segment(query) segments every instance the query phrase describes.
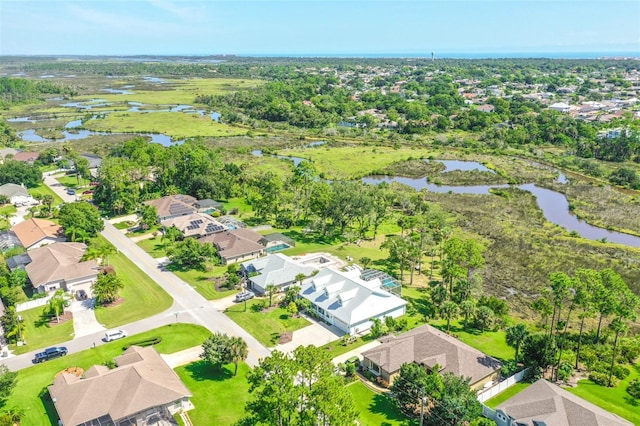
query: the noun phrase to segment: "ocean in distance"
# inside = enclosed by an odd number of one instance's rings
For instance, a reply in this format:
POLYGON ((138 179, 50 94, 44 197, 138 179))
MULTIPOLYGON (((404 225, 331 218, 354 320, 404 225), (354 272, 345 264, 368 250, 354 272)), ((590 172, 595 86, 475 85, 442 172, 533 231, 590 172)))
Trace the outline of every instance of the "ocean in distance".
MULTIPOLYGON (((539 58, 562 59, 587 59, 610 58, 635 58, 640 59, 640 51, 607 52, 601 52, 476 52, 472 53, 450 52, 433 52, 435 55, 435 59, 492 59, 515 58, 539 58)), ((423 52, 419 53, 331 53, 323 54, 319 53, 301 54, 292 53, 288 54, 283 53, 279 54, 248 54, 236 55, 240 57, 266 57, 317 58, 424 58, 429 59, 432 57, 431 52, 423 52)))

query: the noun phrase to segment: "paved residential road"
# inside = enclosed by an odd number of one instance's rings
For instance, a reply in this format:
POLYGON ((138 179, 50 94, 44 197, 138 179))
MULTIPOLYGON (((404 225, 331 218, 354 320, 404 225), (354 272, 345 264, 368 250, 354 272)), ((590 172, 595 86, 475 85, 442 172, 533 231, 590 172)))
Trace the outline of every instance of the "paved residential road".
MULTIPOLYGON (((198 324, 203 326, 212 332, 219 332, 234 336, 242 337, 247 343, 249 351, 246 362, 252 366, 258 365, 259 360, 270 355, 270 350, 265 347, 252 336, 216 308, 215 304, 207 300, 196 291, 188 284, 169 271, 159 265, 158 261, 145 252, 109 222, 105 221, 105 228, 102 235, 114 245, 118 251, 126 256, 170 295, 174 301, 172 306, 166 311, 149 318, 123 325, 119 327, 126 330, 131 335, 136 334, 168 324, 177 322, 198 324)), ((99 332, 58 344, 57 346, 66 346, 71 354, 103 344, 104 332, 99 332)), ((43 349, 39 349, 20 355, 0 359, 0 363, 6 364, 9 369, 14 371, 31 366, 34 355, 43 349)), ((67 202, 72 202, 73 196, 69 196, 61 185, 52 176, 44 176, 44 182, 67 202)))

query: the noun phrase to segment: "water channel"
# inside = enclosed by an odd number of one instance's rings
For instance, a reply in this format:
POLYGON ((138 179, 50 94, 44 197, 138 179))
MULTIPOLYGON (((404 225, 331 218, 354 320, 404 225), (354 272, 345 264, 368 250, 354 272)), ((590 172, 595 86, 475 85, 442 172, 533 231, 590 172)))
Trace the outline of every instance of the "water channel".
MULTIPOLYGON (((569 211, 569 204, 564 194, 548 189, 539 187, 534 184, 524 184, 516 187, 531 193, 535 196, 538 207, 542 210, 545 217, 549 222, 559 225, 569 231, 575 231, 585 238, 592 240, 601 240, 634 247, 640 247, 640 237, 609 230, 591 225, 584 221, 579 219, 569 211)), ((377 185, 382 182, 395 182, 409 186, 417 190, 427 189, 432 192, 443 193, 489 195, 491 188, 500 188, 509 187, 509 185, 454 186, 438 185, 429 182, 424 178, 395 177, 383 176, 369 176, 362 179, 364 183, 377 185)), ((563 183, 567 181, 565 176, 560 172, 558 182, 563 183)), ((451 170, 447 164, 451 160, 441 160, 447 167, 447 171, 451 170)), ((460 162, 456 160, 450 167, 455 167, 460 162)), ((475 164, 484 167, 480 163, 475 164)))

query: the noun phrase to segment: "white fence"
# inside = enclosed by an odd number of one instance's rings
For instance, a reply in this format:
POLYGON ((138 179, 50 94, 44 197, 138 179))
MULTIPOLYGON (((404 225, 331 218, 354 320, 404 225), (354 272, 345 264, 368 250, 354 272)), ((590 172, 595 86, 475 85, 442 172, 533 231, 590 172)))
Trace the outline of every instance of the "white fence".
POLYGON ((16 305, 16 312, 19 312, 38 307, 43 306, 45 306, 49 301, 53 295, 53 294, 49 295, 49 296, 37 299, 27 301, 16 305))
POLYGON ((526 373, 527 369, 524 369, 495 385, 489 388, 483 390, 478 393, 477 399, 482 403, 517 383, 521 381, 526 373))

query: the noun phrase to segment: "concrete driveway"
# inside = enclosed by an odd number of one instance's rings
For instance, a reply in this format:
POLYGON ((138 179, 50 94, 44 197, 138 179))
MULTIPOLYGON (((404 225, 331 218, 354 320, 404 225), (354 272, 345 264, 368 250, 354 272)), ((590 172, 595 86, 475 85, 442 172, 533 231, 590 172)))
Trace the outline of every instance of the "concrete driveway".
POLYGON ((299 346, 306 346, 310 345, 319 346, 326 344, 339 339, 344 333, 335 327, 322 323, 320 323, 309 317, 305 317, 312 324, 308 326, 293 332, 293 338, 291 342, 279 345, 277 345, 276 349, 286 353, 290 353, 299 346))
POLYGON ((50 187, 64 202, 69 203, 76 201, 76 196, 67 194, 66 189, 63 185, 59 183, 55 177, 51 175, 45 173, 43 175, 43 179, 46 185, 50 187))
POLYGON ((17 212, 8 220, 10 220, 10 224, 11 226, 15 225, 24 221, 24 215, 25 217, 28 213, 29 215, 29 209, 34 206, 21 206, 17 207, 17 212))
POLYGON ((99 324, 95 316, 95 312, 94 307, 95 299, 90 298, 81 301, 75 300, 71 303, 69 310, 73 313, 74 331, 74 338, 77 338, 89 335, 106 330, 106 329, 103 325, 99 324))

